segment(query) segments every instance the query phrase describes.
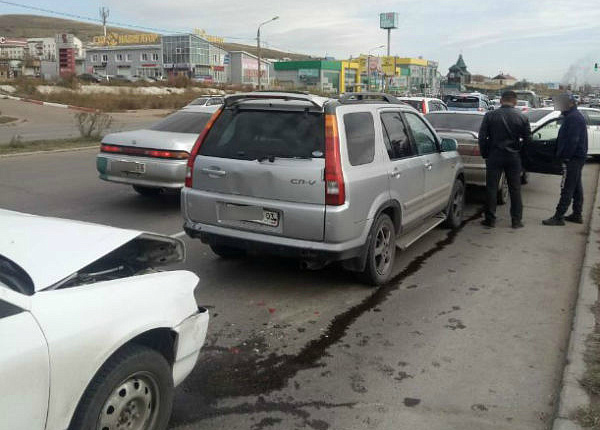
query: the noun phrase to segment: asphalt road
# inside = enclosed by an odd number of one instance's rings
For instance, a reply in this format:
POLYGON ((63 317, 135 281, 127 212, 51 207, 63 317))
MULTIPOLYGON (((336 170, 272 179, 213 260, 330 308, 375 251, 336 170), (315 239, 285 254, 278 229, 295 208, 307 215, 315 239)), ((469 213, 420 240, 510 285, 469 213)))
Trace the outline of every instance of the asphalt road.
MULTIPOLYGON (((18 121, 0 125, 0 145, 9 143, 13 137, 20 136, 22 141, 71 138, 80 136, 74 116, 76 111, 50 106, 43 106, 15 100, 0 99, 0 111, 2 115, 18 118, 18 121)), ((151 125, 170 111, 162 110, 149 110, 130 112, 111 113, 113 123, 107 132, 126 131, 151 125)))
MULTIPOLYGON (((197 273, 201 280, 196 300, 209 307, 212 315, 207 343, 194 372, 178 390, 171 425, 172 429, 263 429, 526 430, 549 428, 555 408, 588 226, 570 225, 560 228, 543 227, 540 221, 552 214, 557 198, 560 178, 532 174, 530 184, 524 188, 526 229, 510 230, 507 208, 501 208, 498 229, 485 231, 474 219, 481 203, 473 192, 465 224, 458 232, 436 229, 396 259, 396 277, 389 285, 374 290, 358 283, 353 275, 334 266, 315 272, 302 270, 293 262, 267 257, 227 261, 217 258, 200 241, 187 239, 188 257, 184 267, 197 273)), ((0 207, 29 212, 174 234, 182 230, 177 195, 149 199, 138 196, 129 187, 98 181, 94 168, 94 151, 85 151, 0 158, 0 207)), ((598 164, 589 164, 584 171, 587 219, 598 176, 598 164)))

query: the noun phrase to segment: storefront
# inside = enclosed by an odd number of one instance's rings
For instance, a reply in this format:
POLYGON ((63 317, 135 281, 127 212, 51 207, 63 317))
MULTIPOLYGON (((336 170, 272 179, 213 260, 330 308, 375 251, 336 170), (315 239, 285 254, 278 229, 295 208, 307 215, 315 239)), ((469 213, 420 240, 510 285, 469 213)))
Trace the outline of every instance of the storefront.
POLYGON ((223 49, 194 34, 187 34, 185 35, 170 35, 162 37, 162 55, 163 67, 166 74, 176 76, 185 76, 202 81, 212 81, 216 83, 227 83, 227 73, 225 61, 227 52, 223 49))
POLYGON ((131 45, 129 46, 107 46, 88 48, 86 52, 86 67, 87 71, 103 75, 141 76, 153 77, 163 75, 161 56, 161 45, 131 45))
MULTIPOLYGON (((233 51, 229 53, 228 61, 230 62, 230 81, 233 84, 248 85, 255 87, 258 85, 258 57, 247 52, 243 51, 233 51)), ((270 83, 272 75, 272 65, 268 60, 261 59, 261 81, 263 85, 267 85, 270 83)))
POLYGON ((288 61, 278 62, 274 64, 275 76, 277 83, 281 86, 291 89, 302 89, 315 90, 327 93, 339 93, 342 70, 342 62, 338 61, 314 60, 306 61, 288 61))

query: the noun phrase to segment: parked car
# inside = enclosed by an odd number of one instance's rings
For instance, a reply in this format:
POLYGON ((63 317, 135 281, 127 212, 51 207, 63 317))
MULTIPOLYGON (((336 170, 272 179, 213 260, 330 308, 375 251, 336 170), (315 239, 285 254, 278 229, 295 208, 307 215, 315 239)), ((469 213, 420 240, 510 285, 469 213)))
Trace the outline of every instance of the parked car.
POLYGON ((483 112, 491 110, 491 106, 487 97, 481 94, 477 93, 470 94, 463 94, 449 97, 446 103, 449 111, 478 111, 483 112))
POLYGON ((490 100, 490 107, 493 107, 495 109, 501 107, 501 100, 499 98, 495 98, 495 99, 490 100))
MULTIPOLYGON (((600 157, 600 109, 585 107, 577 107, 584 116, 586 120, 588 133, 588 155, 598 158, 600 157)), ((550 120, 559 118, 562 113, 551 108, 541 108, 539 109, 533 109, 526 113, 530 120, 533 129, 550 120)))
POLYGON ((103 81, 102 77, 98 75, 89 73, 85 73, 78 75, 76 78, 84 82, 97 83, 99 83, 103 81))
POLYGON ((209 317, 206 310, 197 306, 194 295, 199 278, 189 271, 158 271, 156 267, 180 261, 184 255, 184 244, 176 239, 154 234, 0 210, 0 389, 0 428, 14 430, 77 429, 118 429, 162 430, 167 428, 173 399, 173 387, 181 383, 193 369, 205 338, 209 317))
POLYGON ((188 157, 198 136, 218 106, 189 106, 167 117, 147 129, 107 134, 102 141, 96 164, 100 179, 130 185, 140 194, 146 196, 154 196, 168 189, 179 190, 184 184, 188 157))
POLYGON ((464 177, 461 159, 456 150, 456 140, 441 140, 422 115, 393 96, 375 93, 346 93, 335 99, 303 94, 257 92, 227 96, 224 106, 206 126, 190 155, 185 187, 182 191, 182 210, 186 234, 209 244, 215 253, 226 258, 257 252, 298 258, 309 268, 317 268, 334 261, 341 261, 345 268, 361 273, 370 284, 383 284, 391 278, 396 247, 404 249, 442 222, 454 229, 461 224, 464 200, 464 177))
POLYGON ((516 108, 522 111, 523 112, 527 112, 530 108, 531 107, 528 101, 526 100, 517 100, 517 103, 516 108))
POLYGON ((448 109, 445 103, 441 100, 436 98, 420 97, 400 97, 399 100, 404 103, 408 104, 414 108, 422 114, 426 114, 430 112, 439 111, 447 111, 448 109))
MULTIPOLYGON (((450 112, 434 112, 426 115, 427 119, 435 129, 440 137, 445 138, 456 139, 458 143, 458 151, 462 158, 464 163, 464 175, 466 185, 482 187, 486 187, 486 165, 485 161, 481 156, 478 143, 478 135, 485 112, 450 112)), ((506 203, 508 198, 508 185, 504 174, 502 174, 499 183, 497 199, 498 204, 502 205, 506 203)))
POLYGON ((206 106, 221 105, 224 103, 224 99, 222 96, 204 95, 200 97, 195 99, 186 106, 206 106))

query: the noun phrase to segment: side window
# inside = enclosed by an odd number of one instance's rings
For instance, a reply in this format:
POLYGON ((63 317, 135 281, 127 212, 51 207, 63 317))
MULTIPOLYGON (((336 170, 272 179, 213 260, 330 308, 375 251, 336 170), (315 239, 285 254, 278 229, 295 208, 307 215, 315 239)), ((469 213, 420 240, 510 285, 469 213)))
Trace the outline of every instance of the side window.
POLYGON ((437 148, 435 135, 431 131, 423 121, 423 120, 413 113, 406 112, 405 115, 408 125, 412 132, 416 147, 417 155, 423 155, 437 152, 437 148))
POLYGON ((438 102, 439 106, 439 110, 442 111, 447 111, 448 109, 446 105, 442 103, 438 102))
POLYGON ((414 155, 406 129, 405 125, 399 112, 385 112, 381 114, 384 141, 386 145, 390 159, 393 160, 408 157, 414 155))
POLYGON ((585 111, 586 121, 588 126, 600 126, 600 112, 590 111, 591 110, 587 110, 585 111))
MULTIPOLYGON (((0 320, 20 313, 24 310, 10 303, 0 300, 0 320)), ((4 288, 1 285, 0 288, 4 288)))
POLYGON ((548 123, 547 123, 533 133, 533 141, 551 141, 557 139, 561 123, 560 119, 556 119, 548 123))
POLYGON ((371 113, 365 112, 359 113, 351 113, 344 115, 344 123, 350 164, 356 166, 370 163, 374 160, 375 148, 375 134, 373 118, 371 113))
POLYGON ((429 112, 433 112, 438 110, 436 102, 430 101, 428 103, 428 110, 429 112))

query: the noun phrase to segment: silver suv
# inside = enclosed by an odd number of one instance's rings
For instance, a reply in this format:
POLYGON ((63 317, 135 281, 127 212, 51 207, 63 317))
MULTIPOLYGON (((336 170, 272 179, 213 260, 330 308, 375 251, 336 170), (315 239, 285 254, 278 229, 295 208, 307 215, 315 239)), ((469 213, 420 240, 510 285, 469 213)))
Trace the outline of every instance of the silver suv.
POLYGON ((224 106, 213 116, 198 139, 191 154, 181 203, 185 230, 190 237, 198 237, 222 257, 236 257, 248 252, 268 253, 299 258, 307 267, 316 268, 334 261, 341 261, 346 269, 362 273, 367 282, 378 285, 387 282, 391 277, 396 248, 404 249, 444 221, 451 228, 457 228, 462 220, 465 187, 462 163, 454 139, 440 139, 427 121, 414 109, 391 96, 375 93, 352 93, 333 99, 297 93, 254 92, 226 97, 224 106))

